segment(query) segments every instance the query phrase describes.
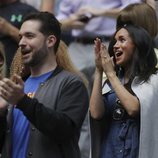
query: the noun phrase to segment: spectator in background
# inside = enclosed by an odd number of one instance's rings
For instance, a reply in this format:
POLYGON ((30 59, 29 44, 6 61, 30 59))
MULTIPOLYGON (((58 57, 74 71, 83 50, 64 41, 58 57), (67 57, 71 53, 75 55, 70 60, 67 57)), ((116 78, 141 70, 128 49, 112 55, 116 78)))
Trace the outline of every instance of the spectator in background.
POLYGON ((3 77, 7 76, 6 75, 6 62, 5 57, 4 48, 2 43, 0 43, 0 78, 3 77))
POLYGON ((156 4, 155 0, 145 0, 142 2, 144 2, 149 5, 154 9, 156 9, 156 4))
POLYGON ((38 10, 40 10, 41 6, 42 0, 19 0, 24 3, 32 6, 38 10))
MULTIPOLYGON (((6 63, 4 49, 3 45, 0 41, 0 80, 4 77, 6 77, 6 63)), ((6 104, 6 100, 5 102, 0 96, 0 106, 4 104, 6 104)), ((0 142, 3 142, 4 140, 4 135, 2 136, 0 136, 0 142)), ((0 143, 0 158, 1 156, 1 150, 3 145, 0 143)), ((4 125, 1 121, 1 125, 2 123, 3 125, 0 127, 4 127, 2 126, 4 125)), ((0 112, 1 114, 1 109, 0 112)), ((0 129, 2 130, 2 128, 0 129)))
MULTIPOLYGON (((2 147, 2 158, 11 157, 20 158, 24 158, 29 156, 33 158, 53 158, 51 157, 60 158, 80 158, 80 153, 78 145, 78 141, 80 133, 81 126, 87 112, 89 102, 86 88, 81 78, 77 74, 64 70, 65 61, 63 64, 63 69, 57 62, 56 54, 60 41, 60 33, 61 35, 60 25, 56 18, 51 13, 45 12, 40 12, 26 16, 19 31, 20 39, 19 45, 21 50, 23 64, 27 65, 30 69, 31 75, 25 82, 25 86, 20 76, 14 75, 11 79, 3 78, 0 82, 0 96, 9 103, 11 104, 9 112, 7 112, 7 106, 0 103, 0 140, 5 139, 5 144, 1 140, 0 144, 2 147), (12 119, 6 120, 7 113, 12 119), (7 92, 8 96, 5 92, 7 92)), ((61 56, 61 61, 64 56, 61 56)))
POLYGON ((21 25, 22 19, 25 16, 29 13, 32 12, 36 12, 36 10, 32 7, 26 4, 24 4, 20 2, 17 0, 1 0, 0 3, 0 40, 3 44, 4 45, 4 49, 6 61, 6 67, 7 75, 9 75, 9 71, 12 60, 15 53, 18 47, 19 35, 19 29, 21 25))
POLYGON ((158 32, 158 26, 156 14, 155 10, 152 7, 145 3, 140 3, 142 4, 134 3, 136 4, 131 4, 126 7, 120 11, 119 16, 118 14, 116 26, 118 28, 124 25, 125 24, 132 24, 137 25, 142 27, 149 32, 149 33, 153 39, 155 38, 158 32), (145 13, 144 11, 145 9, 145 13))
MULTIPOLYGON (((0 80, 4 77, 6 76, 6 64, 4 50, 3 44, 0 42, 0 80)), ((5 104, 7 103, 3 100, 2 99, 0 96, 0 106, 4 104, 5 104)), ((1 136, 0 137, 0 142, 1 142, 5 141, 4 140, 4 136, 3 138, 4 135, 3 135, 1 136)), ((1 156, 1 152, 2 144, 0 143, 0 158, 1 156)), ((1 124, 3 124, 1 127, 3 127, 3 125, 6 126, 1 122, 1 124)), ((0 112, 1 113, 1 110, 0 112)), ((0 116, 1 118, 1 115, 0 116)))
POLYGON ((144 29, 148 31, 148 32, 155 42, 154 43, 155 51, 158 59, 158 51, 156 47, 157 47, 156 35, 158 34, 158 24, 155 10, 149 5, 145 3, 140 3, 142 4, 134 3, 136 4, 131 4, 126 7, 120 12, 118 16, 117 21, 116 27, 118 28, 126 24, 132 24, 143 27, 144 29), (145 13, 144 11, 145 9, 145 13))
POLYGON ((63 0, 20 0, 20 1, 28 4, 36 8, 37 10, 42 11, 47 11, 51 13, 55 13, 53 14, 56 15, 58 11, 58 9, 59 3, 63 0))
POLYGON ((41 6, 40 10, 43 11, 47 11, 55 14, 55 5, 56 7, 55 1, 57 0, 42 0, 41 2, 41 6))

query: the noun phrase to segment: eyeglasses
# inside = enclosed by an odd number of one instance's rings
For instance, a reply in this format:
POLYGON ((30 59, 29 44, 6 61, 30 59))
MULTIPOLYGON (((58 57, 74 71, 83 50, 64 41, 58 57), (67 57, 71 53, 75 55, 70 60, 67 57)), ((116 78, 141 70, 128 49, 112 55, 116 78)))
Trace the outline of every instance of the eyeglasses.
POLYGON ((120 102, 121 101, 117 99, 115 105, 115 106, 112 117, 114 120, 122 120, 124 118, 125 114, 125 110, 122 106, 120 102))

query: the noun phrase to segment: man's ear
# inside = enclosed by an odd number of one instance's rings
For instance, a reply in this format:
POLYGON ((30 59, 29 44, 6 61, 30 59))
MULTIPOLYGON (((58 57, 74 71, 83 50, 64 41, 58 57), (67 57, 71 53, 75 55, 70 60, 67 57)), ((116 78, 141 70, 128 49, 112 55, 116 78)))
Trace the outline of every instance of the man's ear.
POLYGON ((54 46, 56 42, 56 37, 53 35, 49 35, 47 39, 47 47, 49 48, 54 46))

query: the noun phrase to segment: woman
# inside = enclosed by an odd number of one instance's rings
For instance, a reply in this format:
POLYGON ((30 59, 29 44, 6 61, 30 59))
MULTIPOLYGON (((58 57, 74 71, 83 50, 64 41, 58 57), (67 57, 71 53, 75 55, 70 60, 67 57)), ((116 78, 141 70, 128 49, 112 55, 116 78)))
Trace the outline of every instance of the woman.
MULTIPOLYGON (((153 85, 158 89, 156 83, 151 81, 156 79, 158 85, 158 76, 156 67, 157 61, 156 56, 153 47, 153 43, 151 38, 146 31, 142 28, 136 26, 128 25, 124 25, 117 30, 112 39, 109 46, 109 54, 106 48, 99 39, 96 39, 95 44, 96 68, 95 77, 92 94, 90 100, 90 114, 93 119, 99 122, 104 121, 102 123, 104 131, 101 131, 102 135, 100 139, 101 142, 98 141, 97 136, 94 136, 92 132, 92 157, 107 158, 138 158, 139 147, 140 109, 144 103, 142 102, 143 98, 143 90, 145 94, 146 87, 150 87, 152 89, 153 85), (103 71, 107 77, 107 81, 102 84, 102 75, 103 71), (94 154, 93 149, 96 153, 96 148, 98 151, 97 155, 93 155, 94 154), (97 145, 95 148, 94 144, 97 145)), ((153 95, 158 95, 158 90, 155 89, 155 93, 152 93, 149 99, 155 96, 153 95)), ((91 129, 95 129, 94 128, 92 123, 91 129)), ((141 122, 142 124, 142 117, 141 122)))

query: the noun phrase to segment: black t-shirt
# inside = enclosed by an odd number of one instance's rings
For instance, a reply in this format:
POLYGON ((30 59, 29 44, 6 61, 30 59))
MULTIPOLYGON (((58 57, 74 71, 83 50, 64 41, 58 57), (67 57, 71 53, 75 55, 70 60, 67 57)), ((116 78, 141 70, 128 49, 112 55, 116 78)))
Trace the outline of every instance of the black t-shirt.
MULTIPOLYGON (((0 17, 2 17, 12 24, 14 26, 18 28, 21 26, 23 17, 32 12, 37 12, 37 10, 31 6, 17 1, 13 3, 1 6, 0 7, 0 17)), ((9 36, 7 36, 3 34, 2 35, 0 30, 0 41, 4 44, 5 52, 6 61, 7 69, 7 73, 9 73, 10 66, 15 53, 18 47, 18 43, 13 39, 9 36)))

